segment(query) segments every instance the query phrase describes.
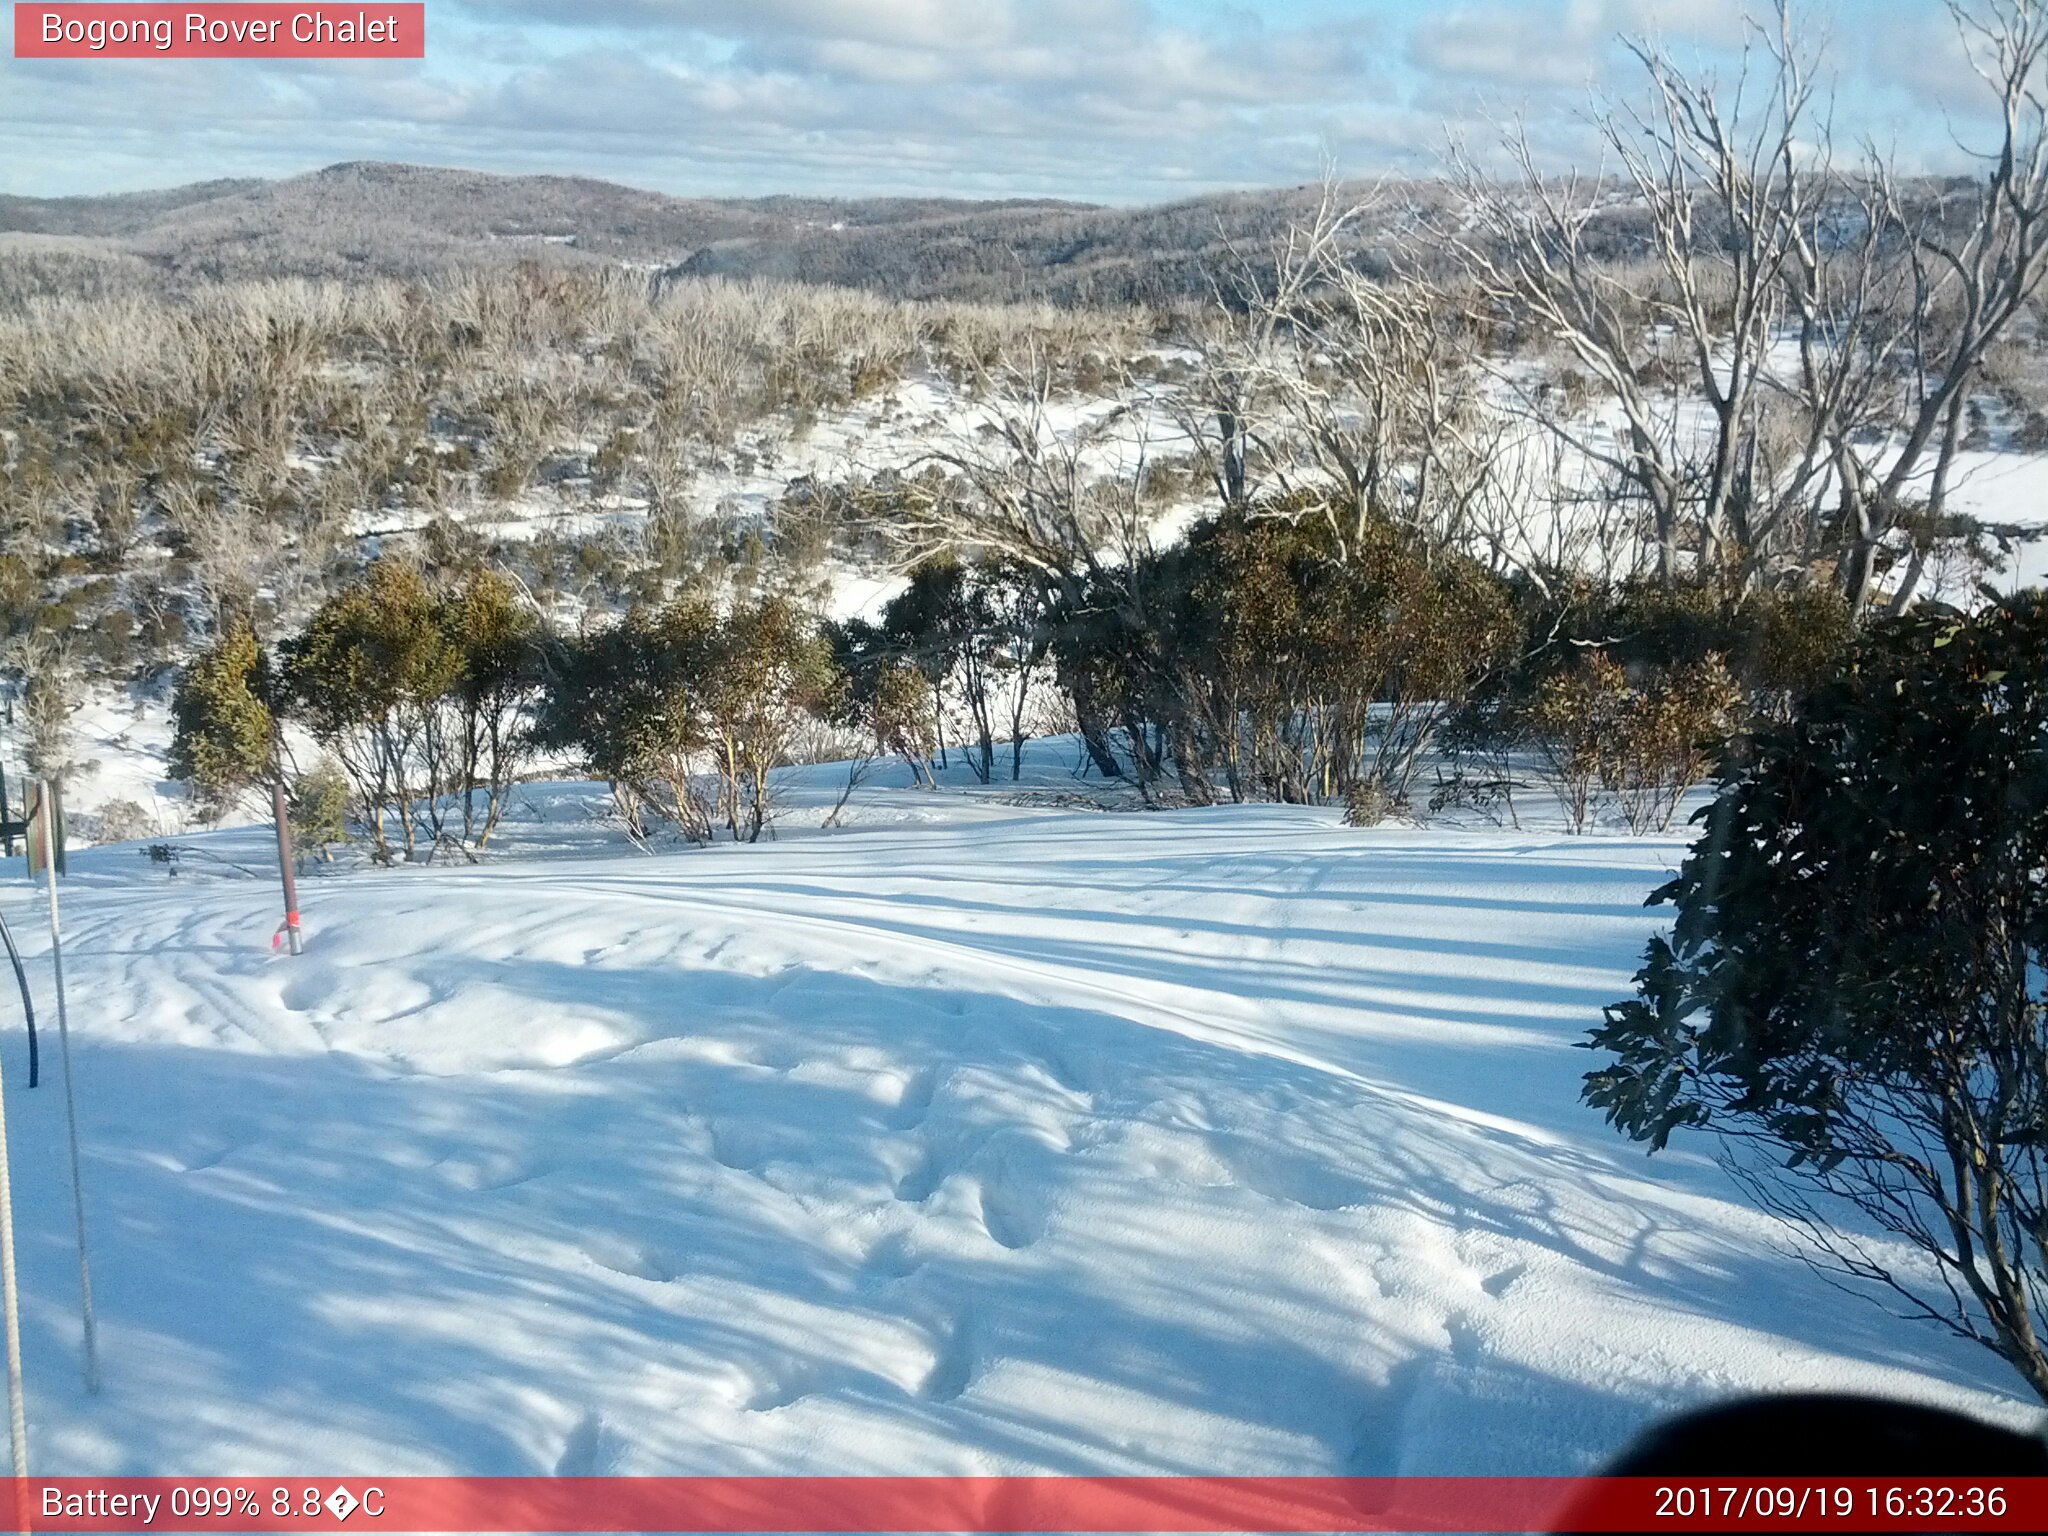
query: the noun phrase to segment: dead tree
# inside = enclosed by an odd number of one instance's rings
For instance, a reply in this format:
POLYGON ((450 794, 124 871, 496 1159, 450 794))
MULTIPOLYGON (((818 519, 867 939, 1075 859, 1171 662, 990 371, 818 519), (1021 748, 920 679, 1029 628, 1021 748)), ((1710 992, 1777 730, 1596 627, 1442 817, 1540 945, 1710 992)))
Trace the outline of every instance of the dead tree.
POLYGON ((1471 218, 1452 243, 1483 302, 1518 316, 1557 341, 1615 411, 1620 425, 1609 443, 1586 416, 1506 367, 1496 371, 1511 400, 1566 442, 1595 478, 1604 473, 1645 509, 1659 579, 1743 567, 1759 499, 1769 501, 1777 488, 1758 478, 1753 457, 1771 350, 1785 310, 1785 271, 1797 236, 1810 225, 1810 194, 1799 155, 1810 133, 1825 137, 1809 78, 1781 5, 1776 33, 1753 32, 1733 82, 1686 78, 1662 52, 1644 43, 1631 46, 1649 81, 1646 103, 1603 105, 1592 119, 1612 163, 1599 175, 1552 178, 1542 173, 1525 132, 1505 139, 1515 175, 1505 182, 1484 174, 1460 149, 1453 152, 1453 174, 1471 218), (1618 263, 1602 245, 1603 224, 1623 208, 1643 218, 1640 263, 1618 263), (1705 404, 1704 424, 1682 407, 1694 399, 1705 404))
MULTIPOLYGON (((1873 599, 1881 556, 1911 511, 1937 527, 1947 511, 1970 396, 1989 354, 2027 309, 2048 270, 2048 12, 2035 0, 1950 1, 1949 12, 1987 95, 1995 140, 1979 155, 1980 175, 1932 188, 1904 183, 1890 164, 1874 156, 1856 191, 1867 230, 1861 248, 1844 257, 1809 242, 1798 247, 1794 286, 1801 299, 1803 404, 1822 428, 1837 496, 1836 539, 1841 589, 1858 610, 1873 599)), ((1928 550, 1918 541, 1891 599, 1894 609, 1911 602, 1928 550)))
MULTIPOLYGON (((946 553, 994 562, 1037 582, 1047 602, 1071 615, 1111 600, 1136 618, 1142 600, 1131 584, 1150 551, 1153 514, 1142 493, 1150 446, 1144 410, 1127 398, 1090 413, 1060 399, 1045 352, 1031 343, 1022 362, 982 375, 978 388, 984 405, 975 430, 926 454, 864 520, 870 533, 891 548, 902 570, 946 553)), ((1112 703, 1092 696, 1084 678, 1068 678, 1090 755, 1106 778, 1124 773, 1108 737, 1112 703)), ((1157 774, 1135 720, 1116 719, 1130 737, 1141 783, 1157 774)))

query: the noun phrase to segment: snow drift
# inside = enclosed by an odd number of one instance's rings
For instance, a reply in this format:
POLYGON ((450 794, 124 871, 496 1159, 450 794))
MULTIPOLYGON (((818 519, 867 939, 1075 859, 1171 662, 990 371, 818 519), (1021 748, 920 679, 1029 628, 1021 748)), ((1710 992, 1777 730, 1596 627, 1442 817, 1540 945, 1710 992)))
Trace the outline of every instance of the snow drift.
MULTIPOLYGON (((1695 1142, 1649 1161, 1577 1102, 1584 1030, 1626 988, 1678 841, 1337 826, 1332 812, 1266 807, 1118 816, 892 788, 867 792, 847 833, 644 857, 603 829, 599 786, 542 794, 492 864, 306 880, 307 955, 271 954, 276 901, 258 829, 208 839, 223 860, 169 880, 128 846, 79 854, 67 891, 68 957, 107 1386, 82 1394, 59 1096, 24 1092, 19 1024, 1 1036, 16 1164, 34 1467, 40 1473, 1545 1473, 1584 1470, 1669 1408, 1756 1388, 1865 1388, 2024 1420, 2013 1386, 1983 1352, 1845 1300, 1786 1254, 1695 1142)), ((30 887, 11 873, 3 908, 26 941, 38 933, 30 887)))

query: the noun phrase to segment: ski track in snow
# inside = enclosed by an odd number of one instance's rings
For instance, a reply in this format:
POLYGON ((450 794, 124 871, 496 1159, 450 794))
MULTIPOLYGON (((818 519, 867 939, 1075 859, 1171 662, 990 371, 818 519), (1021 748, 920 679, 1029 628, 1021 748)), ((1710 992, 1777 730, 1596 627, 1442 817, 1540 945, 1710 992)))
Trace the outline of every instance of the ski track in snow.
MULTIPOLYGON (((591 858, 596 839, 481 865, 306 880, 307 955, 273 956, 268 883, 153 874, 128 848, 82 854, 67 897, 68 956, 107 1387, 82 1394, 59 1095, 21 1092, 19 1029, 2 1036, 16 1172, 34 1465, 39 1472, 240 1474, 879 1472, 1546 1473, 1586 1470, 1661 1412, 1746 1389, 1831 1386, 1891 1392, 2025 1421, 2013 1386, 1983 1352, 1843 1299, 1783 1252, 1696 1141, 1649 1161, 1577 1102, 1584 1031, 1625 987, 1656 916, 1640 904, 1682 854, 1678 840, 1344 828, 1328 812, 1260 807, 1126 817, 877 792, 900 823, 747 848, 591 858)), ((0 890, 26 948, 37 929, 19 876, 0 890)))

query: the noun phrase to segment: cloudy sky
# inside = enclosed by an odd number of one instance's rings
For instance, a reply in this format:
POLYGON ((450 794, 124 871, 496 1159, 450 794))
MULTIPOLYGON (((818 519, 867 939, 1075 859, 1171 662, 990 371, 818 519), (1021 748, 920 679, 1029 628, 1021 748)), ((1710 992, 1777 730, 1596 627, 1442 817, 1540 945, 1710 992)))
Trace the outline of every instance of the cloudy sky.
MULTIPOLYGON (((1301 183, 1328 160, 1352 175, 1428 170, 1451 130, 1478 140, 1491 122, 1519 114, 1560 164, 1586 152, 1580 121, 1592 90, 1627 82, 1616 39, 1650 34, 1698 65, 1728 70, 1743 41, 1745 0, 430 0, 424 62, 25 61, 12 58, 11 6, 0 12, 0 191, 45 195, 158 187, 221 176, 290 175, 344 159, 386 159, 490 169, 592 174, 681 194, 754 195, 778 192, 1060 196, 1111 202, 1157 201, 1223 187, 1301 183)), ((1912 160, 1938 160, 1969 133, 1966 62, 1940 0, 1806 0, 1801 12, 1824 35, 1842 131, 1896 142, 1912 160)))

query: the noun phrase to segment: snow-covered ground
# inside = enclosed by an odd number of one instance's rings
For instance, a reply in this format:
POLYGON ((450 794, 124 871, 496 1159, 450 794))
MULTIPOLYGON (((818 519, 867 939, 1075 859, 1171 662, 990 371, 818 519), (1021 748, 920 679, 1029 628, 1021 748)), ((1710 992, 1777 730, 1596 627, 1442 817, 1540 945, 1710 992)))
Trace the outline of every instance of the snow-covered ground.
MULTIPOLYGON (((184 786, 167 781, 169 747, 174 733, 169 711, 169 687, 161 686, 151 689, 105 684, 92 688, 71 720, 72 763, 64 784, 66 811, 78 822, 73 831, 83 840, 92 841, 99 810, 112 802, 125 801, 139 809, 145 821, 167 833, 182 830, 189 817, 189 803, 184 786)), ((25 771, 10 749, 8 756, 11 802, 18 813, 25 771)))
MULTIPOLYGON (((0 1030, 22 1246, 33 1465, 39 1473, 1560 1472, 1586 1468, 1661 1411, 1751 1388, 1834 1386, 1897 1393, 2024 1421, 2029 1413, 1989 1355, 1844 1298, 1798 1265, 1694 1143, 1649 1161, 1577 1102, 1584 1031, 1625 986, 1655 916, 1640 905, 1681 854, 1679 841, 1339 826, 1332 812, 1268 807, 1122 815, 876 781, 845 832, 815 832, 831 772, 810 771, 776 844, 639 854, 606 829, 598 786, 535 792, 488 864, 307 878, 305 956, 268 948, 278 906, 259 829, 211 835, 175 880, 125 846, 80 852, 66 890, 68 960, 106 1388, 82 1393, 59 1089, 25 1092, 19 1025, 0 1030)), ((15 864, 0 896, 49 1002, 38 907, 15 864)))

